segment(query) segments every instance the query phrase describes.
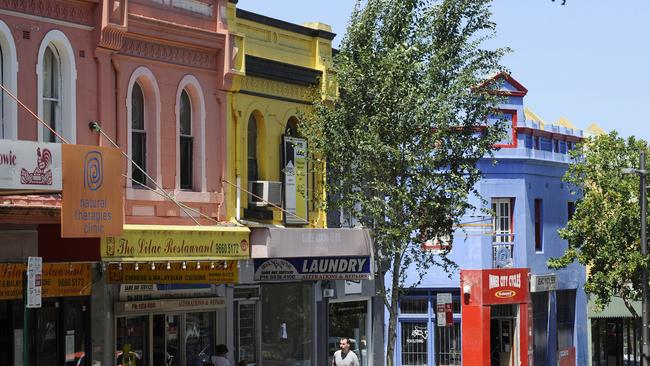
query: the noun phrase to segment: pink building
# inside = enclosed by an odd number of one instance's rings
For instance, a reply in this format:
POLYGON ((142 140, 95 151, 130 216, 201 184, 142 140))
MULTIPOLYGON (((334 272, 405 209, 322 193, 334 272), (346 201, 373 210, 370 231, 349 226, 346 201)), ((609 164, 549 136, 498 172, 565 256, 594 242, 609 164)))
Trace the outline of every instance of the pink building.
MULTIPOLYGON (((22 1, 0 1, 1 83, 23 103, 71 144, 112 146, 112 139, 146 174, 124 158, 123 171, 125 224, 166 225, 216 224, 227 220, 221 179, 226 165, 225 135, 226 95, 222 90, 230 41, 226 23, 227 0, 30 0, 22 1), (153 191, 159 188, 191 209, 184 209, 153 191), (89 128, 90 122, 98 122, 105 136, 89 128)), ((217 319, 225 318, 224 303, 199 302, 183 307, 180 301, 155 302, 171 315, 126 310, 125 304, 134 298, 147 299, 152 296, 144 293, 157 285, 136 289, 106 284, 108 262, 100 262, 100 238, 68 239, 60 238, 60 194, 0 196, 0 283, 14 282, 15 287, 0 285, 0 341, 0 366, 20 364, 26 356, 30 365, 86 365, 123 363, 128 350, 138 359, 137 365, 163 365, 197 364, 212 353, 217 341, 225 343, 225 331, 217 327, 217 319), (27 328, 23 325, 22 274, 27 256, 43 256, 44 293, 41 308, 30 310, 27 328), (143 353, 144 343, 162 334, 166 340, 143 353), (23 335, 29 351, 23 355, 23 335), (138 293, 130 298, 125 293, 138 293)), ((12 140, 61 143, 58 139, 5 92, 1 98, 0 151, 12 140)), ((184 290, 170 287, 159 292, 212 296, 221 295, 215 286, 209 284, 184 290)), ((223 225, 224 232, 234 225, 223 225)))

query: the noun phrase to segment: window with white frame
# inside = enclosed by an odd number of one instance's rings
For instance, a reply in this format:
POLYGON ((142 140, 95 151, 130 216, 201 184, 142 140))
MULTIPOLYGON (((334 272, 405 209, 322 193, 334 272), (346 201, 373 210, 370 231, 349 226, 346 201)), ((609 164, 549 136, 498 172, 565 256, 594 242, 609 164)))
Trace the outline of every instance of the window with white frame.
MULTIPOLYGON (((4 87, 9 90, 12 94, 17 95, 17 77, 18 63, 17 59, 16 48, 11 31, 7 24, 0 20, 0 81, 4 87)), ((17 139, 17 103, 4 89, 0 91, 0 139, 17 139)))
POLYGON ((248 181, 255 181, 259 179, 258 169, 257 154, 257 121, 254 115, 252 113, 248 120, 247 141, 247 155, 248 171, 247 169, 248 177, 248 181))
POLYGON ((48 32, 42 40, 38 51, 37 78, 37 99, 38 115, 47 126, 39 124, 38 129, 38 140, 48 142, 60 142, 64 140, 70 143, 76 143, 76 117, 77 113, 76 102, 76 78, 77 74, 75 60, 75 51, 64 33, 56 29, 48 32), (56 137, 57 133, 61 138, 56 137))
POLYGON ((192 110, 190 98, 186 90, 183 90, 180 98, 180 129, 179 133, 180 161, 180 189, 193 189, 193 148, 192 125, 192 110))
POLYGON ((492 209, 494 213, 493 220, 493 242, 498 243, 509 243, 514 241, 513 228, 513 221, 512 208, 513 198, 492 198, 492 209))
POLYGON ((147 160, 147 133, 145 127, 145 101, 143 92, 140 84, 136 82, 133 85, 131 96, 131 148, 132 170, 132 178, 134 186, 147 184, 145 172, 147 168, 146 162, 147 160))
MULTIPOLYGON (((43 58, 43 69, 42 88, 43 92, 42 96, 43 104, 43 121, 53 130, 60 134, 63 134, 63 124, 61 118, 61 99, 60 101, 61 92, 60 88, 61 84, 61 67, 60 58, 57 48, 50 44, 45 50, 43 58)), ((48 129, 44 129, 43 140, 49 142, 60 142, 55 135, 48 129)))

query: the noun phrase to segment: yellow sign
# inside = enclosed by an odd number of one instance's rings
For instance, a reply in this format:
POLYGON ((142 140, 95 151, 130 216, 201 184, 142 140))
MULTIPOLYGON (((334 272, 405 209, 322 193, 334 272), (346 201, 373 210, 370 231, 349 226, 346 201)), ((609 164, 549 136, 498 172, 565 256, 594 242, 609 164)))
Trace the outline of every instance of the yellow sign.
POLYGON ((153 270, 149 263, 139 264, 137 271, 134 263, 123 263, 120 270, 120 265, 112 263, 108 267, 107 283, 138 284, 213 284, 236 283, 238 279, 238 273, 236 261, 226 261, 225 267, 222 260, 216 263, 206 262, 199 262, 201 267, 197 267, 197 262, 191 263, 186 263, 185 269, 183 269, 183 264, 179 262, 169 263, 169 270, 166 263, 155 263, 153 270))
MULTIPOLYGON (((84 263, 74 263, 70 264, 60 263, 44 263, 42 275, 42 297, 89 296, 91 291, 91 285, 90 264, 84 263)), ((19 299, 23 298, 23 279, 26 269, 26 265, 22 263, 0 263, 0 300, 19 299)))
POLYGON ((249 235, 251 231, 245 227, 223 226, 166 226, 144 225, 124 225, 124 231, 122 236, 114 237, 106 237, 101 239, 101 256, 104 261, 128 261, 135 262, 152 261, 150 262, 172 260, 176 261, 189 260, 212 260, 245 259, 250 257, 249 235))
POLYGON ((121 235, 123 226, 123 190, 121 176, 121 155, 118 149, 104 147, 66 144, 62 145, 63 195, 61 213, 61 237, 101 237, 109 235, 121 235))

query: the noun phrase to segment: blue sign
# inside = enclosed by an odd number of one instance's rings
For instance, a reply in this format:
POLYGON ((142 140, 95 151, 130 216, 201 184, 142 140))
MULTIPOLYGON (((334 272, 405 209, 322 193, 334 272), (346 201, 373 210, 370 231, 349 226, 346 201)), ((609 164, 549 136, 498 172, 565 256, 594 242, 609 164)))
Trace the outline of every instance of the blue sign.
POLYGON ((361 256, 359 257, 321 257, 299 258, 287 258, 255 259, 255 270, 254 279, 257 281, 288 281, 311 280, 359 280, 372 278, 370 260, 370 256, 361 256))

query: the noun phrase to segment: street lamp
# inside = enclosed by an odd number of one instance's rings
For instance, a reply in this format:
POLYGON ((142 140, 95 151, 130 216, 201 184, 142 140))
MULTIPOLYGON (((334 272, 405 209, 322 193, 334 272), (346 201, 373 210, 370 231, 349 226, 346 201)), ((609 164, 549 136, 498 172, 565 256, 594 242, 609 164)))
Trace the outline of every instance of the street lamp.
MULTIPOLYGON (((646 186, 645 184, 647 172, 645 168, 645 150, 640 150, 640 160, 639 169, 627 168, 622 169, 623 173, 631 173, 638 174, 640 178, 640 195, 639 199, 640 207, 640 219, 641 223, 640 236, 641 253, 645 259, 648 253, 648 245, 646 233, 647 219, 647 209, 646 186)), ((650 336, 649 320, 650 312, 650 302, 648 298, 648 269, 644 265, 642 273, 642 366, 650 366, 650 346, 649 348, 650 336)))

